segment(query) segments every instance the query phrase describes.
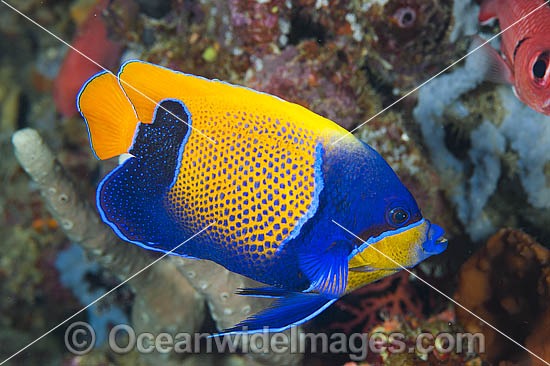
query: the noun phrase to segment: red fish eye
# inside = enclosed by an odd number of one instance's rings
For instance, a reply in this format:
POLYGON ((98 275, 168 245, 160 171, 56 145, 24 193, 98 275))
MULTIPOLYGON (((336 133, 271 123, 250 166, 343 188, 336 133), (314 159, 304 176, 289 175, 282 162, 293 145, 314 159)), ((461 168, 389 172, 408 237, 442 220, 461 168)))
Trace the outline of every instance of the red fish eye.
POLYGON ((532 69, 532 75, 536 82, 542 82, 542 80, 546 74, 548 67, 549 67, 550 55, 548 52, 546 52, 539 55, 536 60, 533 64, 532 69))
POLYGON ((389 211, 388 218, 390 224, 394 226, 400 226, 407 222, 409 218, 409 212, 404 209, 399 207, 397 208, 393 208, 393 209, 389 211))

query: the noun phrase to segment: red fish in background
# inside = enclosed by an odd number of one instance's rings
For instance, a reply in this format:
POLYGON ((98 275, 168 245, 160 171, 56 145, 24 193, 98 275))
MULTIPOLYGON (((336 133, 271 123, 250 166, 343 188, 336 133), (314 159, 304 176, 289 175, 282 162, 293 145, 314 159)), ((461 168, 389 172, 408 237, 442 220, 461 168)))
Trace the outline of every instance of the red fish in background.
POLYGON ((500 82, 512 83, 517 96, 523 102, 537 111, 546 115, 550 115, 550 4, 545 0, 483 0, 478 18, 481 23, 485 24, 496 18, 499 22, 500 28, 504 30, 523 17, 527 16, 502 34, 501 48, 502 56, 491 47, 482 47, 489 65, 487 78, 493 81, 500 82))
MULTIPOLYGON (((107 38, 107 27, 101 15, 102 11, 107 7, 109 0, 100 0, 97 5, 91 12, 78 30, 76 35, 72 42, 72 46, 102 66, 108 69, 116 67, 120 59, 123 49, 122 45, 107 38)), ((103 69, 70 48, 61 67, 54 86, 54 98, 57 108, 62 115, 66 117, 71 117, 77 114, 76 103, 76 99, 79 91, 83 84, 92 76, 103 69)))

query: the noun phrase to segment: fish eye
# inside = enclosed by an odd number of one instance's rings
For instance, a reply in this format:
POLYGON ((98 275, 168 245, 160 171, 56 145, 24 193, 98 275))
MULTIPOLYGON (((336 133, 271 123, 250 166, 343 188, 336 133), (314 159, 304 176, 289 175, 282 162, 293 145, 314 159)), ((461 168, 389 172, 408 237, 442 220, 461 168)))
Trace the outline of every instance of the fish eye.
POLYGON ((540 54, 537 58, 532 67, 532 74, 535 80, 535 81, 540 82, 544 77, 547 71, 549 64, 550 58, 550 54, 547 52, 540 54))
POLYGON ((397 207, 390 210, 387 215, 388 222, 393 226, 401 226, 406 223, 409 219, 410 215, 408 211, 405 209, 401 207, 397 207))

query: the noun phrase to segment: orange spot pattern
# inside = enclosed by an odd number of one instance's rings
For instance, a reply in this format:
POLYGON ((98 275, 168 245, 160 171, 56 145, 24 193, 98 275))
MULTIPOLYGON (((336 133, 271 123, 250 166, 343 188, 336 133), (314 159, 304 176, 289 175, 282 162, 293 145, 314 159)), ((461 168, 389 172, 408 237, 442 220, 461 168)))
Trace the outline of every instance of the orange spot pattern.
POLYGON ((166 205, 177 221, 194 230, 199 230, 209 223, 215 224, 207 231, 212 240, 240 253, 245 253, 261 261, 272 256, 284 241, 311 216, 316 208, 320 186, 320 158, 316 161, 316 149, 319 143, 317 135, 307 128, 303 128, 276 116, 267 116, 252 107, 245 112, 231 107, 194 100, 196 113, 191 116, 191 125, 217 142, 213 143, 193 131, 185 145, 178 175, 175 183, 168 192, 166 205), (197 108, 197 101, 202 105, 197 108))
MULTIPOLYGON (((217 246, 225 246, 224 256, 246 256, 254 262, 261 261, 276 254, 286 242, 298 234, 301 227, 315 213, 322 184, 321 159, 324 149, 333 150, 328 142, 345 137, 346 146, 358 144, 356 139, 335 123, 300 106, 269 95, 245 88, 192 76, 140 61, 132 61, 123 65, 119 74, 120 85, 135 111, 134 119, 124 119, 124 129, 135 130, 137 122, 148 123, 152 121, 156 107, 164 99, 182 100, 190 115, 190 135, 185 143, 175 183, 170 187, 164 202, 169 213, 189 232, 196 232, 211 224, 201 235, 217 246)), ((121 142, 117 153, 127 152, 127 148, 121 142)), ((98 153, 112 154, 103 147, 98 153)))

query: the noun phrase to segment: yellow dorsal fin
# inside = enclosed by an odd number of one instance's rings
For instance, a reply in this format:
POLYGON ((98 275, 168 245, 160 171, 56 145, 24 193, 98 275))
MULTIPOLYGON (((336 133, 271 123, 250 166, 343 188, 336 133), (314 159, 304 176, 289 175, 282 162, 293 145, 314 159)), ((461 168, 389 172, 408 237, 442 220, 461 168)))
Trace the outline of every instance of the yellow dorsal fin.
POLYGON ((82 88, 77 101, 78 109, 87 123, 90 141, 93 151, 99 159, 107 159, 119 155, 128 151, 132 143, 134 134, 138 121, 137 117, 132 105, 119 84, 116 76, 109 72, 101 72, 90 79, 82 88))
MULTIPOLYGON (((158 103, 165 99, 174 99, 181 100, 189 110, 192 116, 196 113, 208 114, 212 108, 226 108, 232 105, 246 105, 249 109, 268 114, 275 112, 288 116, 288 120, 300 121, 300 123, 308 123, 318 131, 341 135, 347 133, 344 129, 328 119, 318 115, 299 105, 285 101, 277 97, 243 87, 215 80, 209 80, 204 78, 175 71, 156 65, 141 61, 132 60, 122 66, 119 75, 120 84, 132 103, 141 122, 146 124, 151 122, 158 103)), ((201 128, 194 125, 193 128, 201 128)))
POLYGON ((159 102, 165 99, 174 99, 185 101, 192 95, 215 94, 215 91, 209 91, 208 89, 216 84, 208 80, 178 72, 156 65, 141 61, 130 61, 122 65, 118 77, 122 87, 134 106, 139 119, 143 123, 151 123, 157 106, 159 102))

